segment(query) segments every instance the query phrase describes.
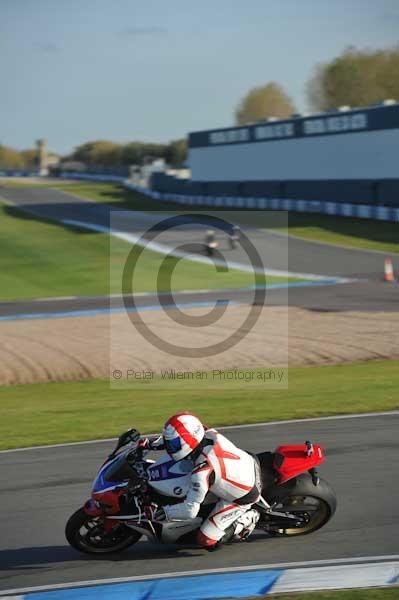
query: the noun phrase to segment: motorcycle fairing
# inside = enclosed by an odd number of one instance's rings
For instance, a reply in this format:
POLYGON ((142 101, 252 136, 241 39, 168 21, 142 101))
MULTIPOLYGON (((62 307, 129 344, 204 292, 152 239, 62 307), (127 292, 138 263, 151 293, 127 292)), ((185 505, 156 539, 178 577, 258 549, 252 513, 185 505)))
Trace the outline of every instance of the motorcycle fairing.
POLYGON ((171 544, 175 543, 183 536, 201 527, 202 519, 198 517, 190 520, 178 520, 167 522, 152 522, 145 519, 139 520, 132 519, 128 520, 124 520, 125 525, 147 537, 151 541, 158 541, 167 544, 171 544))
POLYGON ((123 453, 106 462, 101 468, 93 482, 92 491, 94 494, 111 490, 117 487, 126 485, 129 479, 130 475, 127 469, 128 467, 124 454, 123 453))
POLYGON ((114 458, 108 461, 102 466, 95 479, 92 486, 92 500, 96 503, 96 506, 86 503, 85 508, 88 514, 93 514, 97 506, 105 509, 107 514, 115 514, 119 512, 121 499, 124 495, 129 484, 131 469, 126 460, 125 453, 121 453, 114 458))
POLYGON ((168 455, 162 455, 157 461, 149 466, 147 470, 148 480, 148 484, 155 490, 162 495, 175 498, 184 498, 187 494, 190 482, 193 465, 192 461, 188 460, 183 460, 176 462, 171 459, 168 455))
POLYGON ((278 483, 281 484, 300 475, 300 474, 315 468, 325 461, 325 457, 323 449, 318 443, 311 446, 312 449, 310 453, 308 444, 300 444, 298 445, 288 445, 280 446, 275 450, 273 465, 279 476, 278 483))

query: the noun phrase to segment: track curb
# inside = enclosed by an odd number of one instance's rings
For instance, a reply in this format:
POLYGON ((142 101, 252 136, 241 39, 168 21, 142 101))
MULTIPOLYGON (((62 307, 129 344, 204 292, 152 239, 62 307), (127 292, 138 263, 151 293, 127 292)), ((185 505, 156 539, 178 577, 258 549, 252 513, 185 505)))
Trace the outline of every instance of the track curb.
POLYGON ((0 592, 0 597, 12 600, 74 600, 78 599, 115 600, 180 600, 204 600, 209 599, 210 590, 214 599, 223 598, 242 598, 259 595, 310 591, 399 586, 399 555, 388 556, 341 559, 300 563, 285 563, 226 569, 212 569, 201 571, 162 574, 151 576, 137 577, 79 582, 67 584, 57 584, 33 588, 25 588, 18 590, 7 590, 0 592))

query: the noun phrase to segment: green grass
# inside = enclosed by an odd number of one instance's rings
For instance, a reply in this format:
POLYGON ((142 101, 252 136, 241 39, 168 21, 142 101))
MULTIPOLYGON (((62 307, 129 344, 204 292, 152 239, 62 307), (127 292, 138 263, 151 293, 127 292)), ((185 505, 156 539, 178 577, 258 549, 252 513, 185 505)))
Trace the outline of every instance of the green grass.
POLYGON ((166 212, 176 210, 180 211, 185 209, 179 204, 154 200, 144 195, 129 189, 120 184, 114 183, 75 182, 72 190, 68 181, 51 186, 57 189, 75 194, 83 198, 95 201, 101 203, 106 203, 115 207, 121 210, 132 210, 166 212))
MULTIPOLYGON (((289 212, 288 227, 282 226, 281 219, 268 220, 267 227, 277 229, 302 238, 324 242, 330 244, 354 247, 393 253, 399 253, 399 223, 394 223, 363 219, 345 218, 309 213, 301 213, 289 212)), ((106 202, 122 209, 147 210, 155 210, 160 211, 185 209, 182 205, 157 201, 127 189, 118 184, 98 183, 79 183, 74 185, 73 193, 100 202, 106 202)), ((66 191, 70 190, 69 183, 55 186, 59 189, 66 191)), ((206 210, 217 211, 208 207, 206 210)), ((194 209, 201 210, 201 206, 194 209)), ((245 216, 242 223, 246 222, 245 216)), ((248 213, 248 209, 242 212, 248 213)))
MULTIPOLYGON (((124 263, 131 248, 128 243, 112 238, 112 251, 110 255, 110 239, 107 234, 95 233, 82 229, 67 227, 37 219, 9 206, 0 206, 0 300, 25 299, 41 297, 76 295, 87 296, 121 292, 120 279, 124 263)), ((187 289, 244 287, 254 284, 254 275, 236 270, 231 270, 225 273, 216 271, 213 267, 183 260, 177 264, 172 281, 172 290, 187 289)), ((146 250, 142 254, 138 262, 133 283, 135 292, 156 291, 158 268, 164 259, 162 255, 146 250)), ((288 281, 283 278, 268 277, 266 282, 271 283, 288 281)), ((170 266, 174 259, 169 259, 170 266)))
POLYGON ((135 426, 144 433, 158 431, 169 414, 183 410, 193 411, 206 422, 216 426, 256 422, 397 409, 399 405, 397 391, 399 384, 399 361, 378 361, 374 362, 335 366, 293 368, 289 370, 289 389, 273 389, 259 386, 247 388, 243 384, 238 387, 222 386, 218 388, 205 382, 185 382, 184 386, 175 383, 155 382, 130 389, 111 389, 108 381, 100 380, 8 386, 0 387, 0 448, 7 448, 112 437, 129 426, 135 426))
MULTIPOLYGON (((69 228, 32 218, 10 207, 2 207, 0 211, 0 264, 1 272, 0 299, 5 300, 68 295, 101 295, 109 293, 120 293, 120 276, 128 245, 122 241, 112 240, 111 281, 109 285, 109 239, 107 235, 69 228)), ((329 243, 394 252, 399 252, 399 224, 327 216, 323 215, 290 213, 288 227, 284 224, 283 213, 267 213, 267 224, 260 225, 309 239, 319 240, 329 243)), ((63 182, 52 186, 98 202, 105 202, 124 210, 181 210, 182 206, 154 201, 118 184, 100 183, 63 182)), ((182 260, 176 268, 173 280, 173 289, 230 288, 245 287, 254 283, 253 276, 239 271, 231 271, 226 274, 217 272, 211 267, 182 260)), ((146 251, 142 256, 138 266, 134 284, 136 292, 155 291, 157 272, 162 259, 160 255, 146 251)), ((256 211, 245 211, 242 221, 258 219, 256 211)), ((285 282, 283 278, 267 277, 268 283, 285 282)))
POLYGON ((314 592, 287 594, 279 594, 275 596, 276 600, 399 600, 399 587, 391 587, 389 588, 354 589, 332 591, 314 592))
MULTIPOLYGON (((21 178, 20 180, 10 179, 0 176, 0 188, 24 188, 28 187, 41 188, 45 188, 54 187, 54 185, 58 185, 58 183, 53 181, 51 182, 45 180, 41 181, 33 181, 29 178, 25 179, 21 178)), ((64 179, 63 184, 66 188, 70 188, 76 185, 76 182, 73 180, 65 181, 64 179)))
MULTIPOLYGON (((267 228, 274 228, 299 237, 331 244, 374 250, 390 253, 399 253, 399 224, 374 220, 337 217, 312 213, 301 213, 289 212, 288 226, 283 225, 281 219, 273 219, 274 223, 268 219, 267 228)), ((156 201, 134 191, 125 188, 120 184, 84 182, 63 182, 53 184, 32 184, 36 186, 50 186, 63 191, 69 191, 84 198, 112 205, 122 210, 128 209, 150 211, 163 211, 184 210, 184 206, 176 203, 156 201)), ((18 186, 25 186, 25 183, 7 182, 3 185, 18 186)), ((208 207, 195 207, 195 210, 211 210, 208 207)), ((253 212, 246 208, 243 213, 253 212)), ((247 217, 243 216, 243 224, 247 217)), ((216 208, 212 211, 221 210, 216 208)))
POLYGON ((389 254, 399 252, 399 223, 395 223, 363 219, 345 218, 309 213, 297 213, 289 212, 288 227, 281 230, 287 233, 306 239, 314 240, 336 245, 340 245, 366 249, 383 251, 389 254))

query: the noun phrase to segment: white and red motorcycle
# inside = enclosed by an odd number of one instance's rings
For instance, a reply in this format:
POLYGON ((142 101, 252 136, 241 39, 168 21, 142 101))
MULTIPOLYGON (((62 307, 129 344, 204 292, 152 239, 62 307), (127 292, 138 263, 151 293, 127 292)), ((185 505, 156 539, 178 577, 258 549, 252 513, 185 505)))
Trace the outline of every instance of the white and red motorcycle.
MULTIPOLYGON (((146 507, 166 505, 183 501, 188 490, 193 463, 189 460, 174 461, 164 453, 156 462, 147 458, 148 451, 139 443, 140 435, 135 429, 121 435, 116 447, 100 469, 93 483, 91 498, 69 518, 66 527, 66 537, 70 545, 80 551, 93 554, 101 554, 121 551, 139 541, 142 536, 152 541, 163 543, 189 544, 193 542, 196 532, 212 509, 217 499, 209 493, 197 518, 189 521, 158 521, 150 516, 146 507)), ((307 442, 301 445, 281 446, 274 452, 264 452, 255 456, 261 467, 263 489, 260 501, 254 506, 261 514, 256 527, 272 536, 294 536, 308 534, 324 526, 332 517, 336 508, 336 496, 330 485, 318 476, 316 469, 324 460, 324 453, 321 446, 307 442)))

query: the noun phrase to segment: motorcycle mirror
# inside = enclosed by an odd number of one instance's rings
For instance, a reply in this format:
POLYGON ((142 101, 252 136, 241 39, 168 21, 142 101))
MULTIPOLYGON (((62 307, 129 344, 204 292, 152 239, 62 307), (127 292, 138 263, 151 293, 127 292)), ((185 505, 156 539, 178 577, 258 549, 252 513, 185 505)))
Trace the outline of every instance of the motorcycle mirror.
POLYGON ((108 456, 110 458, 114 457, 117 451, 122 447, 129 443, 136 443, 140 438, 140 433, 135 429, 133 428, 121 434, 119 438, 116 446, 112 453, 108 456))
POLYGON ((127 444, 128 443, 133 443, 137 442, 140 438, 140 434, 137 430, 133 428, 120 435, 118 442, 118 446, 120 447, 127 444))

